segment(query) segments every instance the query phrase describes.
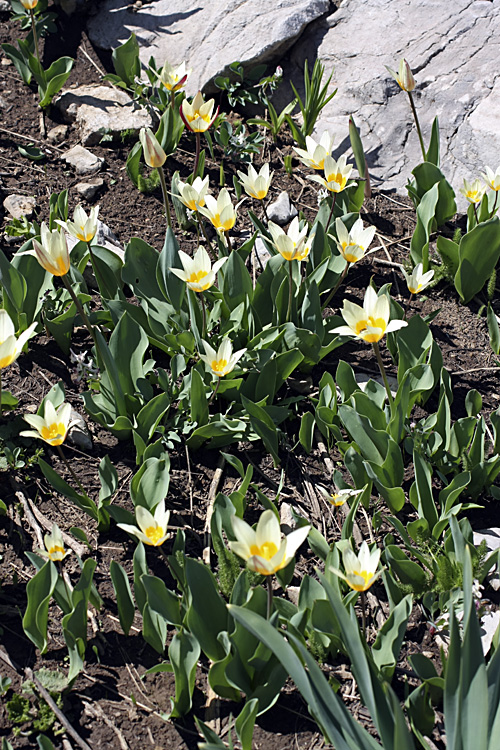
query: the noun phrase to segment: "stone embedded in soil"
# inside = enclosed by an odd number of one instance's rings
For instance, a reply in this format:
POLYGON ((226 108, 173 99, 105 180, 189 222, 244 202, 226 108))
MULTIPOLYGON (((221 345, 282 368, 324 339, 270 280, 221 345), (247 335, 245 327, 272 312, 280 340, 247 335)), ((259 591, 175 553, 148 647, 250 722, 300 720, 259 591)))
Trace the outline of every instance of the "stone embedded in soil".
POLYGON ((66 122, 75 122, 79 128, 82 141, 84 145, 89 146, 99 144, 104 135, 119 138, 121 133, 128 131, 137 131, 144 127, 151 127, 152 122, 149 113, 143 108, 134 103, 130 97, 123 91, 103 85, 88 85, 65 91, 53 102, 66 122))
POLYGON ((255 266, 257 271, 261 270, 261 264, 264 269, 271 256, 264 242, 260 236, 255 240, 254 251, 256 256, 255 262, 255 266))
POLYGON ((187 93, 193 94, 217 76, 226 72, 229 64, 237 60, 249 67, 281 56, 298 37, 307 25, 330 10, 330 0, 282 0, 278 3, 262 0, 184 0, 181 6, 174 6, 171 0, 155 0, 146 4, 137 12, 133 12, 130 4, 122 0, 107 0, 100 4, 99 12, 89 20, 88 31, 90 40, 103 49, 113 49, 127 40, 132 32, 136 34, 140 47, 141 59, 146 65, 152 55, 160 66, 167 60, 174 64, 184 61, 193 71, 187 83, 187 93))
POLYGON ((61 124, 50 129, 47 134, 47 140, 51 143, 57 143, 65 140, 68 132, 68 126, 61 124))
POLYGON ((104 180, 101 178, 96 178, 90 182, 84 182, 78 183, 75 187, 76 192, 86 201, 91 201, 97 194, 104 185, 104 180))
POLYGON ((79 145, 76 145, 63 154, 61 158, 67 163, 75 169, 77 175, 86 175, 93 174, 99 171, 105 160, 93 154, 88 150, 79 145))
POLYGON ((270 204, 267 209, 267 213, 270 220, 281 226, 288 224, 291 220, 297 216, 298 212, 295 206, 291 203, 289 195, 286 191, 282 191, 279 195, 276 201, 270 204))
POLYGON ((32 196, 27 196, 15 194, 11 194, 2 202, 5 209, 13 218, 20 219, 24 216, 30 217, 32 214, 37 204, 36 198, 32 196))

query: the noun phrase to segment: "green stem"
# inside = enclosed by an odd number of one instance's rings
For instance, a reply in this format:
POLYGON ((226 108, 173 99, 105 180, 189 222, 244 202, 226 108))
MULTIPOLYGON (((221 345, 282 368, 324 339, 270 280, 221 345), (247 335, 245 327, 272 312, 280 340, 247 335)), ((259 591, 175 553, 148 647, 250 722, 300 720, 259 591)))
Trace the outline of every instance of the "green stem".
POLYGON ((205 225, 201 217, 201 215, 197 210, 197 218, 200 226, 202 230, 204 236, 207 243, 208 249, 209 254, 213 256, 213 249, 209 238, 206 229, 205 225))
POLYGON ((193 173, 193 178, 197 177, 196 176, 197 171, 199 162, 201 146, 201 136, 200 132, 196 132, 195 134, 196 138, 196 146, 195 161, 193 173))
POLYGON ((412 292, 410 292, 410 296, 407 304, 405 308, 404 316, 404 320, 406 320, 407 316, 407 314, 411 306, 412 301, 413 297, 414 296, 412 292))
POLYGON ((348 261, 337 283, 333 289, 329 294, 327 298, 322 306, 323 311, 327 306, 338 290, 340 286, 344 280, 347 274, 350 265, 348 261))
POLYGON ((419 140, 424 162, 427 161, 427 155, 425 149, 421 130, 417 113, 413 99, 412 92, 407 92, 408 94, 412 111, 415 122, 419 140))
POLYGON ((389 403, 391 404, 393 403, 393 399, 389 384, 384 366, 380 352, 378 342, 372 342, 373 347, 379 367, 384 383, 386 390, 388 398, 389 403))
POLYGON ((97 343, 94 330, 90 323, 82 305, 74 291, 70 283, 67 278, 67 275, 63 275, 61 278, 75 305, 81 317, 83 322, 92 338, 97 350, 97 343))
POLYGON ((333 194, 332 204, 329 216, 326 225, 326 231, 328 231, 328 228, 330 224, 333 214, 336 202, 337 197, 337 193, 335 191, 333 194))
POLYGON ((1 418, 2 410, 2 372, 0 368, 0 416, 1 418))
POLYGON ((362 620, 363 636, 366 641, 366 596, 365 591, 361 591, 361 598, 362 620))
POLYGON ((73 604, 72 597, 72 592, 64 575, 63 568, 63 560, 58 560, 59 573, 64 585, 68 599, 69 606, 71 610, 73 604))
POLYGON ((168 194, 163 167, 159 167, 158 172, 159 170, 160 179, 162 190, 164 204, 166 212, 167 222, 168 227, 172 228, 170 209, 168 197, 168 194))
POLYGON ((268 574, 267 579, 267 619, 269 620, 271 616, 273 608, 273 597, 272 580, 272 576, 268 574))
POLYGON ((217 376, 217 383, 215 389, 214 389, 210 398, 208 402, 209 406, 211 404, 213 400, 214 400, 219 388, 221 380, 221 377, 217 376))
POLYGON ((38 41, 35 22, 34 13, 33 9, 30 9, 30 14, 32 29, 33 36, 34 40, 34 44, 36 57, 39 63, 41 64, 40 56, 39 52, 38 41))
POLYGON ((230 255, 232 251, 232 245, 229 234, 229 230, 225 232, 224 233, 227 241, 229 253, 230 255))
POLYGON ((292 261, 288 261, 289 263, 289 295, 287 312, 286 319, 286 323, 290 322, 292 305, 293 290, 292 267, 292 261))
POLYGON ((495 215, 499 190, 496 190, 495 194, 495 198, 492 211, 489 217, 489 219, 493 218, 494 214, 495 215))
POLYGON ((206 306, 204 298, 203 293, 200 294, 202 309, 202 338, 205 338, 207 334, 207 325, 206 306))
POLYGON ((83 496, 89 499, 87 494, 82 484, 78 479, 71 466, 67 460, 62 450, 60 445, 56 446, 60 457, 63 462, 70 473, 74 481, 79 488, 83 496))
POLYGON ((173 88, 170 93, 170 101, 172 112, 175 112, 175 91, 173 88))
POLYGON ((269 219, 266 206, 264 200, 262 202, 263 211, 267 224, 268 226, 269 224, 269 219))

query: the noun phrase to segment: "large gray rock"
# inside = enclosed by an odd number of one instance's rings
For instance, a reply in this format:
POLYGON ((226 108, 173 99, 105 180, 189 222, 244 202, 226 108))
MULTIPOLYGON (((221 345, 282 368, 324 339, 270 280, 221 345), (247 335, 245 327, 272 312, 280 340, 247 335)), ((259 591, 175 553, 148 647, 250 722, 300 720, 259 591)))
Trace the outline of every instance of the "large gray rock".
POLYGON ((105 0, 96 16, 89 21, 88 30, 91 41, 99 47, 111 49, 126 41, 131 32, 135 33, 141 47, 141 60, 147 64, 152 54, 161 66, 166 59, 173 64, 184 61, 194 70, 187 83, 187 93, 194 93, 227 68, 230 63, 237 60, 243 63, 264 62, 284 53, 303 31, 308 24, 329 11, 330 0, 281 0, 275 3, 268 0, 184 0, 182 6, 172 0, 156 0, 146 4, 137 12, 132 12, 130 5, 123 0, 105 0))
POLYGON ((147 111, 135 104, 125 92, 105 85, 88 85, 65 91, 53 102, 67 122, 75 122, 79 126, 82 143, 87 146, 99 144, 103 136, 114 138, 118 137, 122 132, 151 126, 151 118, 147 111))
POLYGON ((500 74, 496 62, 500 53, 500 17, 497 0, 458 0, 448 3, 437 0, 423 0, 417 3, 398 0, 344 0, 338 10, 310 27, 291 51, 288 61, 283 62, 285 77, 301 78, 304 59, 317 56, 324 62, 327 71, 334 71, 333 83, 339 91, 322 113, 316 129, 319 134, 326 129, 337 135, 338 155, 348 147, 348 115, 353 114, 360 129, 374 185, 386 189, 403 189, 412 170, 422 158, 407 96, 385 70, 385 65, 397 70, 399 60, 405 56, 413 71, 418 85, 413 93, 426 145, 434 116, 438 114, 441 131, 441 166, 456 191, 463 185, 463 178, 476 178, 487 164, 494 170, 500 165, 500 74))

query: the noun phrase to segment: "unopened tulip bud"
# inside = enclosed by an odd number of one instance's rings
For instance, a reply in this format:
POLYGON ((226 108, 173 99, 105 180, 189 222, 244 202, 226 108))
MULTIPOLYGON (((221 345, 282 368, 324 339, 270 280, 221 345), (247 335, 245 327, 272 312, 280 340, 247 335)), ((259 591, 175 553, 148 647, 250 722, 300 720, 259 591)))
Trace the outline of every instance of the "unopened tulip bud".
POLYGON ((35 8, 38 3, 38 0, 20 0, 21 3, 23 7, 27 10, 31 10, 35 8))
POLYGON ((401 59, 397 73, 387 66, 385 67, 388 71, 398 83, 402 90, 409 92, 414 90, 416 83, 410 67, 408 63, 405 59, 401 59))
POLYGON ((139 138, 143 148, 143 152, 145 161, 150 167, 155 168, 161 167, 165 162, 167 157, 164 151, 153 132, 149 128, 147 129, 142 128, 139 134, 139 138))

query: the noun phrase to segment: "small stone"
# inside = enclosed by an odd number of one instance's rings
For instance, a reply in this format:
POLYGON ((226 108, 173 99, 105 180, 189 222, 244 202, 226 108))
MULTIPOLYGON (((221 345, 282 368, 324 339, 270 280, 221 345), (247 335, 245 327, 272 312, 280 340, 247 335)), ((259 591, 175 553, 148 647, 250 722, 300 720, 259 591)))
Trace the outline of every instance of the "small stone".
POLYGON ((61 124, 52 128, 47 134, 47 140, 52 143, 57 143, 65 140, 68 132, 68 125, 61 124))
POLYGON ((479 546, 483 540, 486 541, 487 548, 490 552, 500 548, 500 528, 496 527, 492 527, 491 529, 487 529, 479 530, 473 533, 473 540, 475 547, 479 546))
POLYGON ((286 589, 286 593, 290 601, 296 606, 298 606, 299 599, 300 587, 296 586, 288 586, 286 589))
POLYGON ((79 145, 76 145, 62 155, 64 161, 75 169, 77 175, 84 175, 93 174, 99 171, 105 160, 93 154, 88 150, 79 145))
POLYGON ((486 613, 481 619, 481 630, 480 630, 483 653, 486 655, 490 649, 494 635, 500 623, 500 611, 486 613))
POLYGON ((298 211, 292 204, 286 191, 282 191, 275 202, 269 205, 267 209, 267 213, 270 220, 281 226, 287 225, 290 221, 298 215, 298 211))
POLYGON ((87 201, 91 201, 96 195, 103 186, 105 181, 101 178, 95 178, 90 182, 82 182, 77 184, 75 188, 81 197, 87 201))
POLYGON ((20 219, 24 216, 30 217, 32 214, 37 204, 37 199, 33 196, 27 196, 15 194, 11 194, 2 202, 5 209, 13 218, 20 219))
POLYGON ((13 65, 10 59, 6 58, 2 58, 0 61, 0 64, 5 67, 13 65))
POLYGON ((118 139, 123 132, 138 131, 142 128, 151 127, 152 123, 149 113, 143 108, 139 106, 123 91, 103 85, 87 85, 64 91, 54 102, 66 122, 75 122, 80 131, 82 142, 85 146, 89 146, 99 144, 104 136, 109 140, 118 139))
POLYGON ((290 529, 294 529, 296 526, 296 522, 293 515, 291 505, 285 502, 282 502, 280 508, 280 519, 281 525, 290 529))
POLYGON ((254 247, 255 255, 257 256, 254 261, 257 270, 261 270, 266 267, 268 261, 272 257, 267 248, 264 242, 261 237, 257 237, 254 247))
POLYGON ((76 422, 70 429, 68 433, 68 438, 71 443, 83 450, 92 450, 93 445, 88 428, 84 419, 78 412, 73 409, 71 411, 70 420, 76 422))
POLYGON ((0 12, 9 12, 13 9, 12 8, 9 1, 8 3, 8 0, 0 0, 0 12))

